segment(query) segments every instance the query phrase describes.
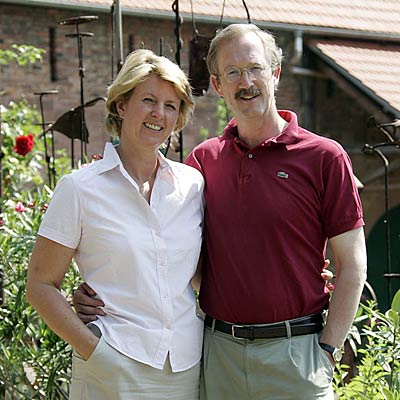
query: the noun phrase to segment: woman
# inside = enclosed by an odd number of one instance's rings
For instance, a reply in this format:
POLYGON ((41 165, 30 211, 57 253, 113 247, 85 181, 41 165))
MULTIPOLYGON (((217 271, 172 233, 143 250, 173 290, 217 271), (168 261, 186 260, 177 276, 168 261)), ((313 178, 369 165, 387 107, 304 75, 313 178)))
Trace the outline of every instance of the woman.
POLYGON ((28 270, 27 295, 29 301, 48 325, 74 348, 70 399, 197 399, 203 323, 196 315, 196 304, 190 281, 196 269, 201 243, 203 208, 202 192, 204 183, 201 174, 193 168, 165 159, 158 150, 172 132, 184 128, 193 111, 194 104, 187 78, 176 64, 147 50, 137 50, 130 55, 108 91, 106 128, 119 136, 119 144, 115 149, 110 142, 106 144, 103 159, 69 175, 60 180, 41 225, 28 270), (72 258, 76 260, 82 277, 104 301, 106 315, 86 327, 76 315, 59 289, 72 258))

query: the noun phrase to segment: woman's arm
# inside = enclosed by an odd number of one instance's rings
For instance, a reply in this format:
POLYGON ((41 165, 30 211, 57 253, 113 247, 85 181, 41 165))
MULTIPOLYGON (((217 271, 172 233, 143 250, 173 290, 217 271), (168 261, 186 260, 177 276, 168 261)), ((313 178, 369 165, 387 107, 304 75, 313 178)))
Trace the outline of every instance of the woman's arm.
POLYGON ((54 332, 69 343, 84 359, 88 359, 96 346, 98 340, 76 315, 67 301, 60 291, 60 287, 65 274, 72 260, 75 250, 64 246, 38 235, 33 251, 28 269, 27 286, 27 298, 30 304, 35 308, 42 318, 54 332))

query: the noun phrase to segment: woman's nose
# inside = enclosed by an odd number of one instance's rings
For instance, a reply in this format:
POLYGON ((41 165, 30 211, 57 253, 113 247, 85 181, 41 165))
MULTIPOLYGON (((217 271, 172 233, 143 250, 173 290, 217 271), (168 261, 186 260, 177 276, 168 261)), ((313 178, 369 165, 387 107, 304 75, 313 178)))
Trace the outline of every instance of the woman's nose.
POLYGON ((151 111, 152 116, 157 117, 163 117, 164 113, 164 106, 161 104, 157 103, 156 105, 155 103, 152 109, 152 113, 151 111))

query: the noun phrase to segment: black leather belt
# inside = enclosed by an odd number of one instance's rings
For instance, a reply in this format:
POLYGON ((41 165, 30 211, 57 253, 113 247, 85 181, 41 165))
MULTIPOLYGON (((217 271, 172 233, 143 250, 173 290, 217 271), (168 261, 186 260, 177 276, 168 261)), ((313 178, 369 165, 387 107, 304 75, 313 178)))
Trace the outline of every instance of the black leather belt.
POLYGON ((248 340, 274 338, 296 336, 316 333, 322 330, 324 325, 322 312, 282 322, 262 325, 233 324, 218 320, 215 320, 206 314, 205 321, 205 325, 209 327, 213 327, 213 322, 215 321, 214 328, 216 330, 228 334, 237 339, 250 339, 248 340))

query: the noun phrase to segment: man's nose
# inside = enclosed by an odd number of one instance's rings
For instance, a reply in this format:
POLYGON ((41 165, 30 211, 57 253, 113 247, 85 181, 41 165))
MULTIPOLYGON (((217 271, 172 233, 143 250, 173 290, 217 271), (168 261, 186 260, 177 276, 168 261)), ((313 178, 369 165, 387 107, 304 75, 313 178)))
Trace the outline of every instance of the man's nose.
POLYGON ((253 78, 250 72, 246 69, 245 69, 241 71, 241 75, 239 80, 239 84, 241 88, 248 88, 252 86, 253 84, 253 78))

